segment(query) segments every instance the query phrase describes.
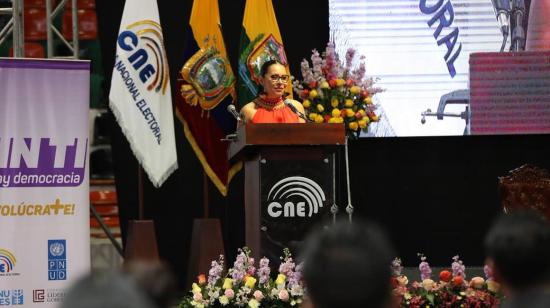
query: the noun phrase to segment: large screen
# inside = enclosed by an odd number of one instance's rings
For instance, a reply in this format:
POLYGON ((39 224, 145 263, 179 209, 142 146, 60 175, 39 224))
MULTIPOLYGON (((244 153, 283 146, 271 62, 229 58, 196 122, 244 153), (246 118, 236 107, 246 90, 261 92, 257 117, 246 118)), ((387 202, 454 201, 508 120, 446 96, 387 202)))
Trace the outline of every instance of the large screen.
MULTIPOLYGON (((502 43, 502 35, 490 0, 329 0, 331 35, 339 54, 344 54, 348 47, 352 47, 365 56, 367 74, 381 78, 378 85, 386 90, 376 96, 384 112, 385 121, 397 136, 419 136, 508 133, 535 133, 545 131, 544 127, 531 128, 524 131, 517 126, 526 118, 518 120, 512 117, 523 116, 516 110, 508 109, 513 104, 500 104, 485 98, 499 95, 501 84, 483 83, 509 67, 492 60, 496 57, 508 61, 510 53, 498 53, 502 43), (428 115, 437 113, 441 97, 454 91, 456 96, 455 104, 446 104, 443 119, 428 115), (474 100, 480 101, 473 106, 460 102, 461 95, 469 95, 471 87, 474 100), (470 66, 470 61, 480 52, 494 52, 487 58, 482 56, 470 66), (471 80, 470 69, 476 72, 477 81, 471 80), (464 114, 470 117, 468 126, 464 114)), ((542 122, 550 122, 550 109, 538 106, 539 115, 547 118, 542 122)), ((523 65, 521 61, 515 64, 520 70, 523 65)), ((507 76, 500 75, 504 79, 511 79, 507 76)), ((507 96, 500 96, 506 102, 507 96)), ((517 81, 505 81, 513 84, 517 81)))

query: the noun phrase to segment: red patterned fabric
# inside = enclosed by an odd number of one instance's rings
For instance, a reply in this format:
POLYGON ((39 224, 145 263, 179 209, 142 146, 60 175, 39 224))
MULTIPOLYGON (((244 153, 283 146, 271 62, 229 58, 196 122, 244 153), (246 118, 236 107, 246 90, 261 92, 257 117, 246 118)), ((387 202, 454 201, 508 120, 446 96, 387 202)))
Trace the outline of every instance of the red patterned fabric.
POLYGON ((260 107, 259 106, 251 121, 253 123, 299 123, 299 118, 286 104, 283 108, 270 110, 260 107))

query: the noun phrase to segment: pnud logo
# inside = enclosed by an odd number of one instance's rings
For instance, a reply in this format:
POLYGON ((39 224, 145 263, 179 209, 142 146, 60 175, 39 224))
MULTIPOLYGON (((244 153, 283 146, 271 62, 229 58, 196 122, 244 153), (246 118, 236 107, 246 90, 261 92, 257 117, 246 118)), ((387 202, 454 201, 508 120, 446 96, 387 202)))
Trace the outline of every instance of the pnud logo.
POLYGON ((269 202, 267 209, 269 216, 276 218, 281 216, 286 217, 311 217, 319 212, 319 208, 323 207, 323 203, 326 199, 322 188, 314 181, 308 178, 299 176, 292 176, 279 181, 269 191, 267 199, 269 202), (290 201, 290 197, 294 200, 302 200, 295 203, 290 201))
POLYGON ((16 263, 16 259, 15 257, 12 253, 5 249, 0 249, 0 274, 3 274, 12 272, 16 263))

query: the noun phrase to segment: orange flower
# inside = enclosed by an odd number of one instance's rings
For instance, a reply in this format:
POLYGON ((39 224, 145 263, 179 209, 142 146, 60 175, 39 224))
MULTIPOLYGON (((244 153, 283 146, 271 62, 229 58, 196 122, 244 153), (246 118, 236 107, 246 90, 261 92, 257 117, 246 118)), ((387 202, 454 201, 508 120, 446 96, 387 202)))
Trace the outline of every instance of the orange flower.
POLYGON ((199 284, 203 284, 206 283, 206 278, 205 274, 201 274, 197 276, 197 280, 199 284))
POLYGON ((462 276, 458 275, 452 278, 452 284, 455 286, 460 286, 464 284, 464 280, 462 276))
POLYGON ((439 277, 441 281, 448 282, 452 279, 452 274, 451 272, 447 270, 444 270, 440 272, 439 277))

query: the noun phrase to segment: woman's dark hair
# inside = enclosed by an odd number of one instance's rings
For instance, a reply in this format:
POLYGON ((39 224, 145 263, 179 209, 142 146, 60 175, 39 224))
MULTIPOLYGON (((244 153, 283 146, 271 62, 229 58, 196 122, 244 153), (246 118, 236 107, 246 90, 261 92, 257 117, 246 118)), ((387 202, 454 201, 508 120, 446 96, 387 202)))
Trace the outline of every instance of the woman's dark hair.
POLYGON ((279 64, 284 66, 281 62, 275 59, 271 59, 263 63, 260 69, 260 76, 265 76, 265 73, 266 75, 269 68, 269 67, 275 64, 279 64))

